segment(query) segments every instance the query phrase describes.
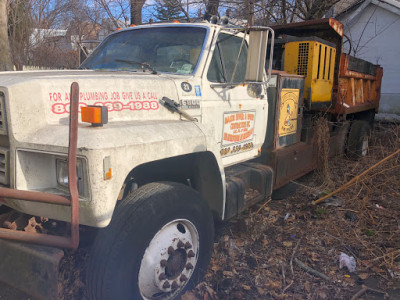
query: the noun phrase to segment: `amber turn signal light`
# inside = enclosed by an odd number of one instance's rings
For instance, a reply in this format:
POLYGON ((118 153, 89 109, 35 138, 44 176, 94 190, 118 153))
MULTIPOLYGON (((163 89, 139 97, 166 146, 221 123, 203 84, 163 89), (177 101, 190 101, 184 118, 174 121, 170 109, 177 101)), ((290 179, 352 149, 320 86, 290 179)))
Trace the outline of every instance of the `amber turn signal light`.
POLYGON ((108 111, 106 106, 88 106, 86 107, 82 107, 81 110, 81 118, 82 122, 91 123, 93 127, 94 126, 103 126, 103 124, 107 124, 108 122, 108 111))

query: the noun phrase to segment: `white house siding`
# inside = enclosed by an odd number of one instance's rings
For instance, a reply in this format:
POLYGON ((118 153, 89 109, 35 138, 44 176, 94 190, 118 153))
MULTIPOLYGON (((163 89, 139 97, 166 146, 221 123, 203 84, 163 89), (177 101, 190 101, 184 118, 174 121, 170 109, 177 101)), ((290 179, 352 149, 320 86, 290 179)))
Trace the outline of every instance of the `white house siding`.
MULTIPOLYGON (((382 2, 376 1, 371 1, 364 9, 356 15, 354 10, 342 15, 339 19, 345 26, 345 33, 352 41, 352 47, 357 50, 355 56, 366 60, 376 64, 380 64, 383 68, 382 92, 381 97, 380 112, 400 114, 400 15, 400 9, 389 5, 385 2, 382 8, 374 4, 382 5, 382 2)), ((347 42, 345 45, 345 51, 349 51, 347 42)), ((351 54, 354 55, 354 49, 351 54)))

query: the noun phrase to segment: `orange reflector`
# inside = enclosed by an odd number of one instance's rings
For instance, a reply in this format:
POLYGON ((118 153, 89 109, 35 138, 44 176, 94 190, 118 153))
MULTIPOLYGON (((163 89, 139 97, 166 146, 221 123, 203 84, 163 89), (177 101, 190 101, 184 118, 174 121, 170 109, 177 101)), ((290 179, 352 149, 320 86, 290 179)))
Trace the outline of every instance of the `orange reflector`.
POLYGON ((117 28, 116 31, 118 31, 122 30, 122 28, 117 28))
POLYGON ((135 24, 131 24, 130 27, 136 27, 136 25, 135 24))
POLYGON ((173 23, 181 23, 177 20, 173 20, 173 23))
POLYGON ((111 160, 110 156, 105 156, 103 160, 103 168, 104 180, 110 180, 112 177, 111 160))
POLYGON ((85 107, 81 107, 81 118, 82 122, 85 122, 90 123, 94 126, 103 126, 103 124, 107 124, 108 122, 108 112, 107 107, 103 106, 89 106, 85 107))
POLYGON ((112 177, 112 171, 111 167, 108 171, 108 172, 105 173, 104 180, 110 180, 112 177))

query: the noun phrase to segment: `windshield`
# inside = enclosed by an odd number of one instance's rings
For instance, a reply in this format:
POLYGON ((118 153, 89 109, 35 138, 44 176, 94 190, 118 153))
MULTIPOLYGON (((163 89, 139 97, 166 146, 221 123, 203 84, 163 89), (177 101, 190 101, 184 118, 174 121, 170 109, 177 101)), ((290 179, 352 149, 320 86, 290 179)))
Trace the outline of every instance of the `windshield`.
POLYGON ((80 68, 102 70, 113 70, 163 72, 177 74, 192 74, 197 64, 204 41, 206 33, 206 29, 201 27, 151 27, 119 32, 110 36, 83 62, 80 68))

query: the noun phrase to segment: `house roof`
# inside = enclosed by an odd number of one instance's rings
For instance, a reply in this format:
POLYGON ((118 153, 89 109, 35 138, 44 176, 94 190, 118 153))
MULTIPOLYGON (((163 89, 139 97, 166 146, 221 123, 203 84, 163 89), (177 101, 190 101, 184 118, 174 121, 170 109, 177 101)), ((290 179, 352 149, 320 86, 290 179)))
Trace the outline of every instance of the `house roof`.
POLYGON ((338 5, 336 9, 336 14, 335 18, 339 18, 345 14, 351 14, 351 19, 359 15, 368 5, 372 4, 392 12, 400 16, 400 0, 346 0, 338 1, 338 5))

